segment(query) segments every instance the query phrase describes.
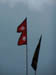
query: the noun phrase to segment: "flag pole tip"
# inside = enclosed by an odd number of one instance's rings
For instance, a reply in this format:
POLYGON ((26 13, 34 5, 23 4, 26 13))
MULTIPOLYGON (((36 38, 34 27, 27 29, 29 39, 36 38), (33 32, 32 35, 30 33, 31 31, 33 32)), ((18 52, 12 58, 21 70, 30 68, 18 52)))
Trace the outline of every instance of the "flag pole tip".
POLYGON ((27 16, 25 19, 27 20, 27 16))
POLYGON ((42 40, 42 33, 40 37, 42 40))

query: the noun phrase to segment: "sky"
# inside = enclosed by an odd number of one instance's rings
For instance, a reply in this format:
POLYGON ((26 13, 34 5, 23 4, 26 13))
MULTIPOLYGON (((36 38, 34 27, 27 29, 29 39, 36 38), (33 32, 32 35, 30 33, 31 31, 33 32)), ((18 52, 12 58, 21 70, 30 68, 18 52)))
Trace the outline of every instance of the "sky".
POLYGON ((42 41, 40 51, 38 64, 37 71, 37 75, 48 75, 46 74, 51 75, 56 75, 56 1, 54 0, 37 0, 39 1, 35 0, 0 0, 0 75, 20 75, 18 74, 23 75, 21 74, 26 75, 26 48, 25 44, 24 46, 19 46, 17 45, 18 39, 19 38, 21 33, 17 33, 16 30, 17 32, 17 26, 19 26, 21 22, 25 19, 26 16, 27 18, 27 29, 28 41, 27 39, 28 43, 28 65, 29 75, 34 75, 34 71, 31 66, 32 58, 36 47, 39 40, 41 33, 42 35, 42 41))

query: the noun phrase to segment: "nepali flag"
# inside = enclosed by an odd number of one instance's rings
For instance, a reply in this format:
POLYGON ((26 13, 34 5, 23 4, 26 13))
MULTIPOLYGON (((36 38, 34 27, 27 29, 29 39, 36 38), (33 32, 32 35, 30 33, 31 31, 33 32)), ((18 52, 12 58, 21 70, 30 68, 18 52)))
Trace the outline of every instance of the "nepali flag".
POLYGON ((18 33, 21 32, 22 32, 22 33, 18 41, 18 45, 23 45, 27 44, 27 18, 25 18, 23 22, 17 27, 17 31, 18 33))

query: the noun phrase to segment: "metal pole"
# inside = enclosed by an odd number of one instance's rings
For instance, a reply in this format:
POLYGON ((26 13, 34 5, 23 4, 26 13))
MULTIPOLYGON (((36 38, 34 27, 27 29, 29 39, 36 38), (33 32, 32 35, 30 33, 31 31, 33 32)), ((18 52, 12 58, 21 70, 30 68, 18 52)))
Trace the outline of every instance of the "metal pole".
POLYGON ((35 70, 35 75, 36 75, 36 71, 35 70))
MULTIPOLYGON (((27 44, 26 44, 26 75, 28 75, 28 42, 27 42, 27 44)), ((27 30, 27 24, 26 24, 26 30, 27 30)), ((28 37, 27 37, 27 41, 28 41, 28 37)), ((26 18, 27 19, 27 18, 26 18)), ((27 22, 26 23, 27 23, 27 22)), ((27 32, 26 32, 27 33, 27 32)))
POLYGON ((28 75, 28 48, 26 44, 26 75, 28 75))

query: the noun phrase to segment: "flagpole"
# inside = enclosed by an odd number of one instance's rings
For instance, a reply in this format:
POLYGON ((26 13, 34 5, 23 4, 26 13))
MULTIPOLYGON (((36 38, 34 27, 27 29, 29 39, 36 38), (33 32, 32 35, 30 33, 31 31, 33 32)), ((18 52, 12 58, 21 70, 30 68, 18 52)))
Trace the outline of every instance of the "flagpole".
MULTIPOLYGON (((26 75, 28 75, 28 42, 27 42, 27 44, 26 44, 26 75)), ((28 41, 28 37, 27 37, 27 41, 28 41)), ((27 18, 26 18, 27 21, 27 18)), ((26 28, 28 28, 26 27, 26 28)), ((27 26, 27 25, 26 26, 27 26)), ((26 29, 27 30, 27 29, 26 29)))
POLYGON ((35 75, 36 75, 36 71, 35 70, 35 75))
POLYGON ((28 46, 26 44, 26 75, 28 75, 28 46))

